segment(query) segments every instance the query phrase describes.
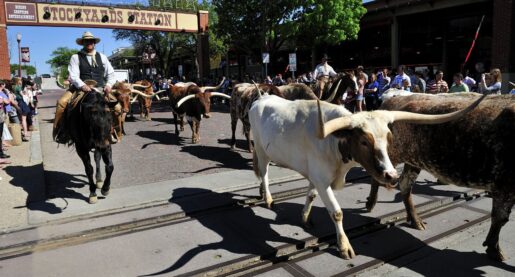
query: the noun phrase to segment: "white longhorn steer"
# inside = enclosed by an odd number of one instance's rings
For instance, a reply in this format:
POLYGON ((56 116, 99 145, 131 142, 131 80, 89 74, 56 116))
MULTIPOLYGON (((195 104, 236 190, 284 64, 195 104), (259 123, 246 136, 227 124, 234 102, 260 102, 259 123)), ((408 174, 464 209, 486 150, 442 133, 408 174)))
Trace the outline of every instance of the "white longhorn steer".
POLYGON ((303 223, 307 226, 312 203, 318 192, 336 227, 338 248, 342 257, 346 259, 353 258, 355 254, 343 229, 343 214, 332 190, 343 187, 347 172, 352 168, 361 164, 373 178, 383 184, 389 184, 398 180, 398 175, 387 154, 387 147, 393 138, 387 124, 400 121, 418 124, 438 124, 459 118, 478 104, 481 99, 461 111, 440 115, 425 115, 407 112, 393 111, 376 111, 353 114, 341 106, 313 100, 304 100, 290 101, 271 95, 262 97, 253 104, 249 114, 255 146, 253 154, 253 164, 255 173, 261 180, 261 193, 269 209, 273 202, 268 183, 268 166, 271 161, 296 171, 309 180, 309 188, 302 216, 303 223), (330 120, 324 124, 324 118, 330 120))

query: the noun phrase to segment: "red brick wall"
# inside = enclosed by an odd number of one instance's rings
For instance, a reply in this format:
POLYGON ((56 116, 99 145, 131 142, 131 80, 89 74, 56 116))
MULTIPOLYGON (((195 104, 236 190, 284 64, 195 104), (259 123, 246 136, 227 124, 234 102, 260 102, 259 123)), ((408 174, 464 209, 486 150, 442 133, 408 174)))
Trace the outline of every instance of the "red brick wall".
POLYGON ((7 39, 6 25, 5 12, 5 5, 4 0, 0 0, 0 79, 10 79, 10 66, 8 46, 7 39))

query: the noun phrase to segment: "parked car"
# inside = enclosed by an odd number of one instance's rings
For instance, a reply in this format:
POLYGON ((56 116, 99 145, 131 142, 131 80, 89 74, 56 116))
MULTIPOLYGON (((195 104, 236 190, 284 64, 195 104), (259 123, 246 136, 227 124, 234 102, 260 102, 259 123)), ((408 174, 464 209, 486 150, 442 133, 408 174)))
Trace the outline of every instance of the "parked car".
POLYGON ((51 78, 51 75, 49 74, 42 74, 41 77, 44 78, 51 78))

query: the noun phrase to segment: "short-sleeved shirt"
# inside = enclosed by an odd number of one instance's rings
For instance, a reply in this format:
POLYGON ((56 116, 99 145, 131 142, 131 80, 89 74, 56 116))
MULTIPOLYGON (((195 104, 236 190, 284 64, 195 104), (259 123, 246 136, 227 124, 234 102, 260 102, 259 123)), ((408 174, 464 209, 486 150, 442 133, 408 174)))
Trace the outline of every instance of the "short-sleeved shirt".
POLYGON ((450 92, 469 92, 469 88, 468 87, 465 83, 461 83, 460 85, 456 85, 454 82, 449 91, 450 92))
POLYGON ((370 94, 372 95, 376 95, 374 96, 381 95, 381 92, 379 90, 379 82, 376 80, 377 81, 371 82, 367 85, 367 89, 372 89, 376 88, 378 89, 374 92, 370 94))
POLYGON ((411 81, 408 75, 404 73, 401 75, 396 75, 390 86, 391 87, 397 87, 397 86, 401 88, 403 87, 403 83, 406 79, 408 82, 408 86, 412 87, 411 86, 411 81))

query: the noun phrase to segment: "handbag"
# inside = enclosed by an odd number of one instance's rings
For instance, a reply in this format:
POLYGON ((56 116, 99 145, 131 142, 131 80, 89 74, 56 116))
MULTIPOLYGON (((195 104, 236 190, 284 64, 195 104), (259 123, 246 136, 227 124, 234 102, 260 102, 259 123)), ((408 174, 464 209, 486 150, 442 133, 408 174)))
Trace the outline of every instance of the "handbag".
POLYGON ((1 140, 2 139, 4 141, 9 141, 13 140, 13 138, 10 132, 9 133, 9 129, 6 123, 5 125, 4 123, 3 127, 3 131, 1 140))

